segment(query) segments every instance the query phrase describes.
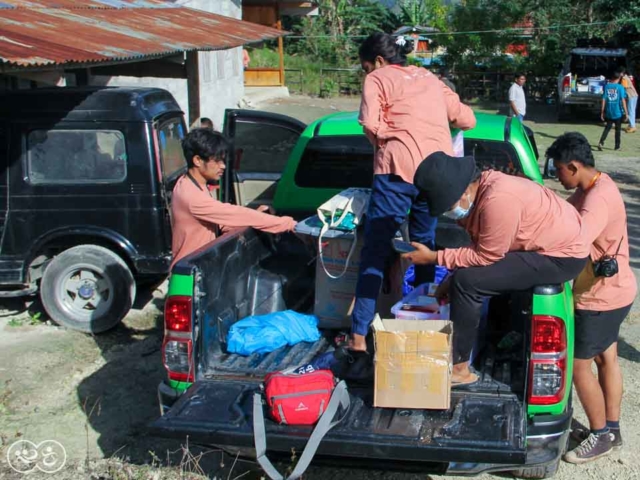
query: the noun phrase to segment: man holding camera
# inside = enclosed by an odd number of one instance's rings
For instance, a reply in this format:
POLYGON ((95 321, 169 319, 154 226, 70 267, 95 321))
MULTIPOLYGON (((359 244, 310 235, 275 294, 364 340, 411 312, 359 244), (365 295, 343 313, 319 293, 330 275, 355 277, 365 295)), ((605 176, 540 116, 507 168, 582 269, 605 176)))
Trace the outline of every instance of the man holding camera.
POLYGON ((571 463, 584 463, 594 460, 622 447, 619 420, 623 388, 621 371, 618 363, 617 343, 621 323, 628 314, 636 295, 636 281, 629 263, 629 245, 625 205, 616 184, 608 175, 597 170, 589 142, 581 133, 570 132, 562 135, 547 149, 547 157, 553 160, 559 180, 567 190, 577 189, 568 201, 576 207, 582 218, 582 233, 586 243, 591 244, 590 261, 574 283, 575 322, 574 385, 589 420, 590 431, 574 432, 574 436, 581 440, 580 445, 565 455, 565 460, 571 463), (597 379, 592 372, 592 364, 595 360, 598 373, 597 379))

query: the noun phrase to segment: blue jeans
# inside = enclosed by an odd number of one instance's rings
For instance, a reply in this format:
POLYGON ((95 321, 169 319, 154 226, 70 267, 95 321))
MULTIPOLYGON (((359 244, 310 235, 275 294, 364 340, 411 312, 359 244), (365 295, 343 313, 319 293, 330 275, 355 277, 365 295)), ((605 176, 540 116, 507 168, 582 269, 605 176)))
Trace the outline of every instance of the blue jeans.
MULTIPOLYGON (((352 333, 366 335, 375 315, 377 301, 382 284, 385 270, 393 254, 392 240, 409 213, 409 235, 412 240, 434 248, 437 218, 430 216, 426 201, 418 199, 418 189, 395 175, 374 175, 371 198, 366 216, 364 230, 364 245, 362 250, 359 277, 356 289, 356 298, 352 318, 352 333)), ((433 281, 435 270, 434 266, 416 268, 416 284, 433 281)))
POLYGON ((629 97, 628 100, 628 115, 629 125, 631 128, 635 128, 636 116, 636 111, 638 99, 638 95, 634 97, 629 97))
POLYGON ((517 117, 522 123, 524 120, 524 115, 520 114, 518 114, 517 117))

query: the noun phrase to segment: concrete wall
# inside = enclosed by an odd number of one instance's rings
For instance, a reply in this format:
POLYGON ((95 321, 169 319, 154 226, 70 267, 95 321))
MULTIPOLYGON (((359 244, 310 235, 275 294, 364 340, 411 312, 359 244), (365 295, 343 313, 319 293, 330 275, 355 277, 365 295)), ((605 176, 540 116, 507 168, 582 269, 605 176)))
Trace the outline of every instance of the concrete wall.
MULTIPOLYGON (((199 52, 201 116, 212 118, 216 129, 222 129, 224 109, 237 107, 244 94, 244 84, 242 62, 242 48, 210 52, 199 52)), ((90 80, 91 84, 98 85, 121 86, 138 86, 163 88, 171 92, 182 108, 188 119, 187 79, 164 79, 147 77, 143 78, 119 76, 115 77, 94 76, 90 80)), ((178 0, 177 3, 186 7, 198 9, 239 19, 242 17, 242 9, 241 0, 178 0)))

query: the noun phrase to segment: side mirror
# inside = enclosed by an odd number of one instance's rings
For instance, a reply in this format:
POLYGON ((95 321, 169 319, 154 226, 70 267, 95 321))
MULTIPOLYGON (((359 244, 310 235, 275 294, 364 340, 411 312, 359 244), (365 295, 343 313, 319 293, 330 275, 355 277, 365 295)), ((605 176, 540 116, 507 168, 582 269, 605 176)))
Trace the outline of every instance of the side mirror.
POLYGON ((556 171, 553 162, 551 158, 546 158, 544 168, 543 174, 544 178, 549 178, 553 179, 557 178, 556 171))

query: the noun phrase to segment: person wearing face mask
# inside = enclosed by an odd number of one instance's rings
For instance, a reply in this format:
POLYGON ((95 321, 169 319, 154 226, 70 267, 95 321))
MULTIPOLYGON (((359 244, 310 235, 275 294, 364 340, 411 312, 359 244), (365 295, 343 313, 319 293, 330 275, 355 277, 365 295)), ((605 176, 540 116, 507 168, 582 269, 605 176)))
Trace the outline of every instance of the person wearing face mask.
POLYGON ((475 342, 484 299, 506 292, 526 290, 538 285, 562 283, 574 279, 584 269, 589 253, 589 246, 581 233, 581 218, 576 209, 549 189, 528 179, 508 175, 492 170, 479 172, 473 157, 452 157, 443 152, 436 152, 425 159, 416 171, 414 183, 434 215, 444 215, 457 221, 470 235, 472 243, 466 247, 434 251, 425 245, 413 243, 416 250, 403 256, 418 265, 438 264, 455 271, 439 288, 436 296, 440 299, 449 298, 451 305, 451 319, 454 324, 452 384, 457 385, 474 383, 479 378, 469 367, 470 354, 475 342))
MULTIPOLYGON (((364 244, 352 320, 350 348, 357 351, 366 351, 365 337, 374 318, 377 299, 381 288, 385 266, 392 253, 392 240, 409 213, 409 234, 411 239, 434 247, 436 218, 431 215, 424 201, 417 201, 418 192, 413 183, 414 174, 421 161, 436 150, 454 154, 450 128, 471 129, 477 124, 473 111, 461 102, 457 94, 447 87, 431 72, 415 66, 406 66, 407 54, 413 51, 412 41, 382 33, 375 33, 368 37, 360 47, 359 54, 362 68, 366 74, 364 81, 359 120, 367 137, 374 146, 374 175, 370 200, 365 223, 364 244)), ((416 269, 416 284, 433 280, 434 271, 432 267, 416 269)))

